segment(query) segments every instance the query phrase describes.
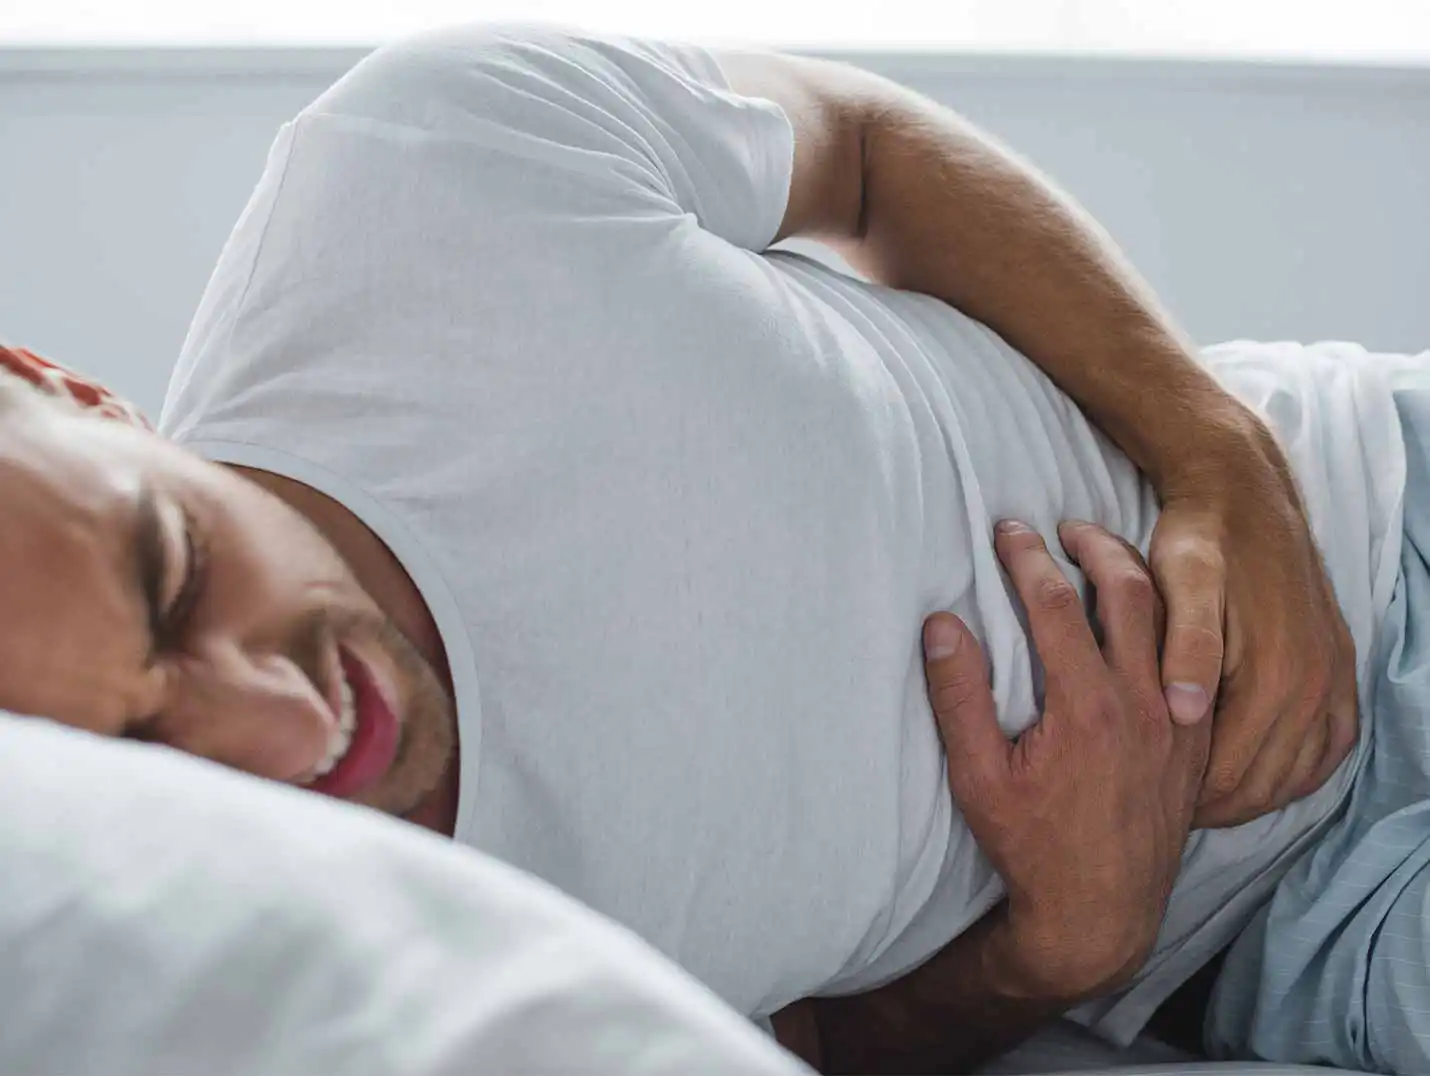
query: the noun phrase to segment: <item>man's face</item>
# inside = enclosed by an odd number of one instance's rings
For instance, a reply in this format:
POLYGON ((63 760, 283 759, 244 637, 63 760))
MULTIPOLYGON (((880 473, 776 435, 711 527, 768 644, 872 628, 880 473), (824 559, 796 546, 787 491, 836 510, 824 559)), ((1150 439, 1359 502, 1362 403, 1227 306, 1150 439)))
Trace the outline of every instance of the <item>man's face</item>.
POLYGON ((362 590, 340 557, 302 515, 239 475, 193 456, 150 432, 60 409, 36 398, 16 401, 0 419, 0 707, 108 735, 158 742, 256 775, 301 785, 400 815, 411 811, 435 788, 455 747, 453 709, 433 671, 362 590))

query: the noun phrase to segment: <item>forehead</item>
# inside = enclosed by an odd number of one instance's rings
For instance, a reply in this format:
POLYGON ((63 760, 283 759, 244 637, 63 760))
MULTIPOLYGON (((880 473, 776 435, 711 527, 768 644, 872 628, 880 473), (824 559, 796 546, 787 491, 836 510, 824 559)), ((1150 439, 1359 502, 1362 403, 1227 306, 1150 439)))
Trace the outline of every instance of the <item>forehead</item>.
POLYGON ((99 423, 41 401, 14 410, 0 426, 0 502, 5 509, 0 531, 0 546, 72 540, 85 531, 90 539, 112 537, 112 516, 135 498, 142 473, 128 452, 117 451, 112 439, 92 436, 99 423))

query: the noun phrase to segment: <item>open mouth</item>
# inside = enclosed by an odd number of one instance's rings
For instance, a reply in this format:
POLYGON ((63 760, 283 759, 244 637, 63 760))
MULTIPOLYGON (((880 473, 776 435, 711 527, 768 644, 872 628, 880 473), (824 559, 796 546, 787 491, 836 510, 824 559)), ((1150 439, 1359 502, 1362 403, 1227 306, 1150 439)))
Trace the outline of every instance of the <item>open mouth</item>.
POLYGON ((332 733, 326 754, 314 770, 315 777, 304 785, 309 789, 335 798, 350 799, 369 789, 386 774, 396 757, 400 728, 394 709, 377 685, 377 679, 369 665, 346 647, 339 647, 339 664, 342 674, 338 677, 337 706, 338 728, 332 733))

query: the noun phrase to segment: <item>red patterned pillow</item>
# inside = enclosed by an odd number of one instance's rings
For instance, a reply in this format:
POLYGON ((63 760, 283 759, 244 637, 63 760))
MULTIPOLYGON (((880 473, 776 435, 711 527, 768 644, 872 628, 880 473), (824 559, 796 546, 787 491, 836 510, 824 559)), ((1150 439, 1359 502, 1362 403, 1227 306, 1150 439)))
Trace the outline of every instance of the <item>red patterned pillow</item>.
POLYGON ((107 418, 112 418, 151 430, 153 426, 137 407, 97 382, 22 348, 10 348, 0 345, 0 365, 50 395, 67 397, 80 407, 107 418))

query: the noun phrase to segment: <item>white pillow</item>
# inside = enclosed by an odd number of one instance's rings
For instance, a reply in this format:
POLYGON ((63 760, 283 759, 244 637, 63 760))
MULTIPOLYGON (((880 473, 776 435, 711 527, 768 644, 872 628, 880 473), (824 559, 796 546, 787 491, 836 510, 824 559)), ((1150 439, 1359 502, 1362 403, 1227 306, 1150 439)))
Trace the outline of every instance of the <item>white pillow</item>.
POLYGON ((268 783, 162 749, 100 739, 34 719, 0 715, 0 1067, 9 1076, 125 1076, 131 1074, 402 1076, 549 1073, 655 1074, 732 1073, 788 1076, 809 1071, 635 936, 516 869, 376 813, 268 783))

